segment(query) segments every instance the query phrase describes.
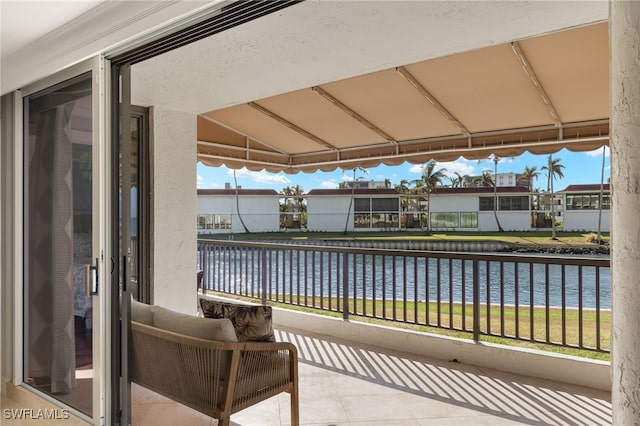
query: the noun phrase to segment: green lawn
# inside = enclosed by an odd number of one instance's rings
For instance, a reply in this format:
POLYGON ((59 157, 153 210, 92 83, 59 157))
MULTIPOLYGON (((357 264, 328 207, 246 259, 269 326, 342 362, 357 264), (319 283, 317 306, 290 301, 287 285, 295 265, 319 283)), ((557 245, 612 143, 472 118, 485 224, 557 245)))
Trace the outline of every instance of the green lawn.
MULTIPOLYGON (((598 246, 589 240, 596 235, 590 232, 581 233, 577 232, 557 232, 557 240, 552 240, 550 231, 542 232, 536 231, 524 232, 440 232, 428 233, 424 231, 398 231, 396 232, 350 232, 346 233, 338 232, 283 232, 239 234, 203 234, 198 237, 202 239, 267 240, 330 240, 339 241, 368 240, 413 241, 446 240, 455 241, 495 241, 519 245, 552 246, 598 246)), ((609 233, 602 233, 603 240, 608 242, 610 238, 609 233)))
MULTIPOLYGON (((547 332, 551 342, 576 346, 580 342, 579 330, 580 318, 578 309, 565 309, 563 328, 563 311, 557 307, 549 309, 549 327, 547 331, 547 312, 544 308, 534 308, 532 312, 528 307, 521 307, 518 311, 518 319, 516 323, 516 308, 506 306, 503 311, 497 306, 491 306, 488 313, 486 305, 481 305, 480 322, 481 331, 487 333, 487 322, 492 333, 505 335, 510 337, 481 335, 480 341, 490 342, 519 347, 525 347, 588 358, 604 360, 610 360, 609 353, 541 343, 531 341, 531 317, 533 313, 533 338, 546 341, 547 332), (518 339, 516 340, 516 324, 518 324, 518 339)), ((464 317, 462 313, 462 304, 454 303, 450 314, 450 305, 442 302, 438 310, 438 303, 406 302, 406 312, 400 301, 395 303, 395 309, 392 301, 375 301, 367 300, 364 304, 361 299, 356 300, 354 310, 354 300, 349 299, 349 311, 368 315, 366 316, 349 315, 354 320, 468 339, 472 339, 473 315, 473 307, 470 303, 465 306, 464 317), (464 318, 467 331, 462 331, 464 318), (436 327, 439 311, 440 326, 436 327), (427 322, 427 308, 429 321, 427 322)), ((287 299, 285 303, 269 302, 269 305, 341 318, 342 300, 322 298, 315 298, 315 305, 309 297, 305 305, 296 305, 298 297, 294 296, 292 300, 287 299)), ((583 311, 582 322, 583 328, 582 342, 584 346, 596 348, 596 340, 597 320, 595 311, 583 311)), ((600 337, 602 350, 610 350, 611 311, 603 311, 600 316, 600 337)), ((211 292, 222 296, 247 300, 260 303, 257 299, 247 298, 211 292)), ((304 296, 300 296, 300 302, 304 304, 304 296)))

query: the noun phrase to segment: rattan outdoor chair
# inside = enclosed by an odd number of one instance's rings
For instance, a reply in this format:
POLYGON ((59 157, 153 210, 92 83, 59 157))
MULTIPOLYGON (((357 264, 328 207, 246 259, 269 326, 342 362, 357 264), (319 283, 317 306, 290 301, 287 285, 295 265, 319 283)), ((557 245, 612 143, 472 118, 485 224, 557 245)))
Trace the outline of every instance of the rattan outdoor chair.
POLYGON ((291 425, 299 425, 298 383, 298 362, 296 346, 287 342, 228 342, 208 340, 173 332, 132 321, 131 326, 131 381, 205 414, 217 419, 220 426, 230 425, 230 415, 282 392, 289 392, 291 401, 291 425))

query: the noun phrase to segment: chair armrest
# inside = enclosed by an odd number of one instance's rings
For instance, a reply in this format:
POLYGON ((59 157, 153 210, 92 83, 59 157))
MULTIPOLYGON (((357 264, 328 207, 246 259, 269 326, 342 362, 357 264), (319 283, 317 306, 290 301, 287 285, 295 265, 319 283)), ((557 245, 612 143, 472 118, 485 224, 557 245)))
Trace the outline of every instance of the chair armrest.
POLYGON ((288 392, 297 391, 298 375, 298 355, 296 347, 288 342, 244 342, 240 352, 237 375, 233 397, 233 411, 239 410, 250 405, 254 399, 265 399, 270 396, 284 391, 288 392))

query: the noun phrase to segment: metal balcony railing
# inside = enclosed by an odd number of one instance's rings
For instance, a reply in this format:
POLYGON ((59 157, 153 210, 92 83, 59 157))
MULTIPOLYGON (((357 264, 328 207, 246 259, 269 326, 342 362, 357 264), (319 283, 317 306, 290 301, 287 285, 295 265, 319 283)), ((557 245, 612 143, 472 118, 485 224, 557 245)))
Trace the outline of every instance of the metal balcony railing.
POLYGON ((198 285, 201 289, 261 299, 263 304, 276 302, 341 313, 344 319, 357 316, 470 333, 477 342, 483 335, 604 352, 610 351, 611 298, 610 263, 608 258, 594 257, 554 256, 445 252, 413 250, 352 248, 305 245, 199 240, 198 245, 198 267, 203 273, 198 285))

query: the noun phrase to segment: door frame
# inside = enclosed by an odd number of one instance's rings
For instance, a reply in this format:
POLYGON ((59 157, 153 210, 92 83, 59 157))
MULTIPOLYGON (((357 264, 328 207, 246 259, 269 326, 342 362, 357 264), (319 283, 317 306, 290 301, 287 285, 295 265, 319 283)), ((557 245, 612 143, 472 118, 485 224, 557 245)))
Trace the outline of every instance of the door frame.
MULTIPOLYGON (((97 295, 92 296, 93 348, 93 412, 89 416, 69 406, 69 412, 94 424, 102 425, 109 424, 108 407, 111 402, 107 397, 107 393, 111 359, 107 344, 111 331, 106 315, 108 306, 112 303, 106 290, 107 274, 110 269, 110 229, 112 225, 109 219, 111 160, 107 144, 109 133, 107 126, 109 97, 106 95, 110 88, 107 72, 106 60, 101 55, 86 60, 29 85, 15 92, 14 103, 15 122, 14 131, 14 162, 15 166, 14 181, 14 212, 16 229, 21 229, 14 240, 15 267, 14 296, 15 317, 13 341, 14 355, 13 385, 18 386, 25 385, 24 368, 24 358, 26 351, 24 345, 24 327, 25 323, 24 296, 25 241, 26 236, 24 218, 25 211, 24 176, 27 161, 24 140, 24 98, 75 77, 91 72, 92 100, 92 185, 93 197, 92 204, 93 218, 92 237, 93 241, 92 258, 98 259, 97 279, 99 286, 97 295)), ((30 386, 23 386, 28 390, 57 406, 66 406, 63 402, 30 386)))

